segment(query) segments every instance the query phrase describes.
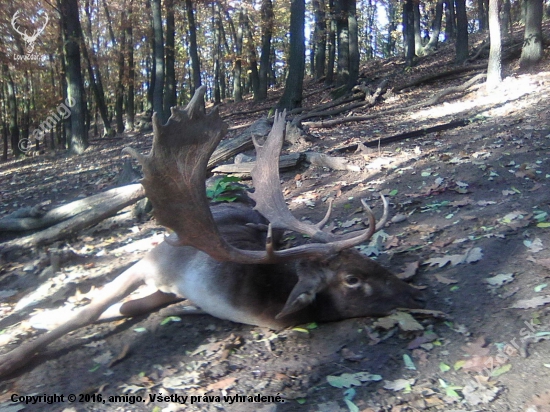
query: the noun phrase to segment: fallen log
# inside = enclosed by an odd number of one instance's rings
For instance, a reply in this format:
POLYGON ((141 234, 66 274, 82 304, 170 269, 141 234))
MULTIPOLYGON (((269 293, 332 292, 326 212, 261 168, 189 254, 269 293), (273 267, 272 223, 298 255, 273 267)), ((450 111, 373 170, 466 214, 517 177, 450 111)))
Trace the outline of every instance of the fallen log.
POLYGON ((272 126, 268 119, 264 117, 255 122, 240 135, 222 142, 213 153, 208 163, 207 169, 209 170, 213 169, 216 165, 244 151, 252 149, 254 146, 252 141, 252 137, 263 137, 268 135, 272 126))
POLYGON ((115 202, 125 202, 126 197, 131 195, 138 190, 140 184, 134 184, 134 185, 119 187, 61 206, 47 212, 40 214, 34 214, 30 213, 26 216, 21 216, 21 213, 16 212, 1 219, 0 220, 0 232, 36 230, 49 227, 102 206, 103 205, 116 206, 115 202))
POLYGON ((0 244, 0 255, 16 250, 25 249, 47 244, 71 236, 88 227, 92 226, 113 215, 124 208, 136 202, 145 196, 145 192, 141 184, 134 184, 111 190, 112 198, 107 202, 98 205, 80 214, 49 228, 34 234, 21 238, 6 242, 0 244))
MULTIPOLYGON (((249 161, 245 162, 232 164, 220 165, 213 169, 212 172, 218 173, 250 175, 251 170, 255 167, 255 161, 249 161)), ((283 171, 297 167, 305 158, 304 154, 298 153, 294 153, 287 155, 281 156, 279 162, 279 169, 283 171)))
MULTIPOLYGON (((358 166, 348 163, 348 159, 344 157, 332 157, 326 154, 315 152, 306 152, 304 153, 294 153, 280 157, 279 169, 282 171, 288 170, 296 167, 304 161, 316 166, 329 168, 335 170, 360 171, 358 166)), ((236 174, 243 175, 250 175, 251 172, 255 165, 255 161, 249 161, 240 163, 223 165, 218 166, 211 171, 218 173, 236 174)))

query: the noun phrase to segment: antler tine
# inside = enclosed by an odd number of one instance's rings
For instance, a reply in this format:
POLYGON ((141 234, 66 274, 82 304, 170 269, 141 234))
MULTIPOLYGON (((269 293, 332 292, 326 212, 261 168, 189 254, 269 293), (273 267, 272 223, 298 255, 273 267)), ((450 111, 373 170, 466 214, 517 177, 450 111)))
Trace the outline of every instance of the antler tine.
POLYGON ((319 229, 327 222, 321 221, 322 225, 313 225, 302 222, 295 218, 288 209, 280 188, 279 159, 284 139, 286 110, 281 113, 276 111, 272 129, 264 143, 260 144, 253 138, 257 156, 256 164, 251 173, 255 191, 249 195, 256 203, 255 209, 270 221, 273 227, 277 229, 288 229, 308 235, 317 241, 325 243, 331 241, 332 235, 319 229))
MULTIPOLYGON (((384 214, 380 223, 375 226, 375 220, 371 210, 366 203, 362 201, 364 207, 368 215, 369 228, 359 232, 353 232, 338 236, 321 230, 329 220, 332 208, 332 198, 329 202, 329 208, 324 218, 317 224, 307 224, 296 219, 289 210, 286 204, 281 191, 278 161, 284 138, 286 111, 281 113, 275 112, 273 127, 265 142, 261 145, 253 138, 257 154, 256 164, 251 174, 254 183, 255 191, 249 195, 256 203, 255 209, 268 219, 273 227, 279 229, 285 229, 308 235, 317 242, 327 243, 327 250, 338 251, 357 245, 372 237, 373 233, 383 227, 388 217, 388 205, 386 199, 382 196, 384 204, 384 214), (329 249, 328 244, 332 245, 329 249)), ((312 251, 317 249, 310 245, 305 245, 312 247, 312 251)))

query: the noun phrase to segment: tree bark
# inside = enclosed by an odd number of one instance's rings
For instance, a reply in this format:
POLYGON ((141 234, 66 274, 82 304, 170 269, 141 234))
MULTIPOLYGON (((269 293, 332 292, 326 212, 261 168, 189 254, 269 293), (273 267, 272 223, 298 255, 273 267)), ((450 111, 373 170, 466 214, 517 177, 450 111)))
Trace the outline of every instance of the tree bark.
POLYGON ((337 79, 336 84, 340 86, 348 84, 350 77, 350 55, 349 42, 350 44, 348 19, 349 11, 349 4, 348 0, 335 0, 335 13, 336 19, 338 60, 337 61, 337 79))
POLYGON ((348 16, 349 48, 349 70, 348 89, 351 90, 356 84, 358 79, 359 73, 360 56, 359 51, 358 26, 356 11, 356 0, 349 1, 348 16))
POLYGON ((468 57, 468 22, 466 10, 466 0, 455 0, 456 5, 457 19, 457 28, 456 51, 456 62, 460 64, 464 62, 468 57))
POLYGON ((335 13, 334 0, 329 0, 329 9, 330 17, 328 25, 329 25, 328 40, 328 51, 327 68, 325 84, 330 85, 334 82, 334 65, 336 57, 336 20, 335 13))
POLYGON ((262 0, 261 13, 261 24, 262 28, 261 47, 260 67, 259 74, 259 85, 256 100, 263 101, 267 99, 268 81, 268 74, 270 70, 271 42, 273 30, 274 18, 272 0, 262 0))
POLYGON ((432 25, 432 34, 430 39, 428 43, 424 48, 424 53, 428 54, 437 48, 440 34, 441 30, 441 26, 443 13, 443 6, 444 0, 438 0, 436 6, 435 12, 435 16, 432 25))
POLYGON ((286 81, 284 92, 278 103, 278 108, 291 110, 297 107, 301 107, 305 59, 305 38, 304 34, 305 14, 305 0, 291 0, 290 36, 290 45, 289 72, 286 81))
POLYGON ((114 130, 112 129, 108 115, 108 110, 105 100, 105 96, 101 74, 97 60, 97 59, 93 50, 93 42, 91 21, 92 21, 90 10, 89 1, 86 1, 85 8, 85 12, 87 16, 87 21, 85 35, 87 42, 83 43, 82 48, 84 59, 87 65, 89 80, 104 127, 104 134, 107 136, 114 136, 114 130))
POLYGON ((313 36, 315 44, 314 69, 314 78, 319 79, 325 75, 326 51, 326 28, 325 5, 325 0, 313 0, 312 4, 314 12, 315 23, 313 36))
POLYGON ((64 56, 66 68, 67 94, 67 98, 71 105, 70 128, 70 134, 68 140, 70 154, 82 154, 88 146, 88 137, 85 125, 85 116, 86 106, 84 102, 84 91, 80 60, 81 27, 80 26, 78 4, 77 0, 60 0, 60 6, 62 19, 64 52, 64 56))
POLYGON ((17 102, 15 92, 15 86, 7 64, 8 63, 3 63, 2 68, 3 74, 6 84, 7 109, 9 118, 9 132, 12 151, 12 155, 16 157, 21 155, 22 151, 20 150, 19 143, 18 113, 17 102))
POLYGON ((133 21, 133 0, 129 0, 128 18, 127 23, 126 33, 128 61, 128 82, 127 95, 126 116, 128 129, 133 130, 134 126, 135 110, 135 101, 134 90, 135 78, 134 55, 133 21))
POLYGON ((501 30, 499 16, 499 0, 489 0, 489 22, 490 44, 490 48, 487 73, 487 78, 486 87, 488 91, 490 91, 497 87, 502 80, 501 35, 501 30))
POLYGON ((414 27, 414 13, 413 0, 406 0, 403 6, 403 33, 404 39, 405 51, 406 67, 412 67, 414 63, 415 50, 414 27))
POLYGON ((543 5, 543 0, 525 0, 525 24, 524 41, 520 61, 520 67, 523 69, 527 69, 532 67, 542 59, 542 53, 543 49, 542 44, 542 27, 543 5))
POLYGON ((156 112, 160 119, 162 124, 165 124, 167 120, 164 113, 163 106, 164 80, 164 45, 161 10, 161 0, 152 0, 151 4, 153 24, 154 50, 154 60, 155 64, 154 69, 154 77, 155 79, 153 93, 153 110, 156 112))
POLYGON ((185 0, 188 21, 189 39, 189 52, 191 59, 193 84, 192 85, 191 95, 193 95, 195 90, 200 87, 202 83, 201 79, 200 66, 200 61, 198 53, 197 37, 196 30, 196 26, 193 5, 193 1, 189 0, 185 0))
POLYGON ((165 0, 166 14, 166 33, 165 56, 165 83, 164 100, 163 104, 164 108, 164 113, 165 120, 169 118, 171 113, 170 108, 177 105, 175 64, 175 28, 174 5, 174 0, 165 0))

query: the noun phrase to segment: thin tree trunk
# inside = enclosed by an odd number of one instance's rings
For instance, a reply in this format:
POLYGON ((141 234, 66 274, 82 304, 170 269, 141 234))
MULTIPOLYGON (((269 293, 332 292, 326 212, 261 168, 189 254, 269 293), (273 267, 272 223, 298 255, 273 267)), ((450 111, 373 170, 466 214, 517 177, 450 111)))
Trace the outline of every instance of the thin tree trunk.
POLYGON ((405 51, 406 67, 412 67, 414 63, 415 50, 414 29, 414 11, 413 0, 406 0, 403 6, 403 33, 404 39, 405 51))
POLYGON ((468 23, 466 9, 466 0, 455 0, 456 5, 457 21, 457 29, 456 52, 456 62, 460 64, 464 62, 468 57, 468 23))
POLYGON ((235 57, 234 69, 233 74, 233 98, 236 103, 242 101, 242 85, 241 81, 242 67, 242 58, 243 36, 243 31, 242 26, 244 22, 243 12, 242 7, 239 13, 239 27, 234 31, 235 57))
POLYGON ((135 101, 134 90, 135 78, 134 55, 133 21, 133 0, 129 0, 128 15, 126 33, 126 43, 128 59, 128 80, 127 97, 126 114, 127 126, 130 131, 134 128, 135 108, 135 101))
POLYGON ((439 37, 441 31, 441 27, 443 12, 443 6, 444 0, 438 0, 436 5, 435 14, 434 20, 432 26, 433 28, 432 35, 428 43, 424 49, 424 53, 427 54, 431 52, 437 48, 439 37))
POLYGON ((152 0, 151 4, 153 24, 154 48, 154 74, 155 82, 153 92, 153 110, 156 112, 160 119, 163 125, 166 121, 163 108, 164 78, 164 46, 161 11, 161 0, 152 0))
POLYGON ((454 0, 444 0, 445 6, 445 41, 455 38, 455 17, 454 0))
POLYGON ((244 24, 244 28, 246 32, 247 41, 248 69, 249 79, 251 88, 254 95, 254 100, 258 101, 259 99, 257 94, 259 87, 259 76, 257 64, 257 60, 256 49, 253 37, 250 26, 251 24, 250 19, 248 13, 245 16, 244 24))
POLYGON ((196 26, 193 7, 193 2, 190 0, 185 0, 187 15, 188 19, 189 39, 189 53, 191 58, 192 70, 192 76, 193 82, 191 95, 193 95, 195 90, 201 86, 200 60, 199 59, 197 41, 196 30, 196 26))
POLYGON ((359 52, 358 25, 356 13, 356 0, 353 0, 349 2, 348 15, 347 17, 348 21, 349 43, 349 72, 348 87, 350 90, 356 85, 359 74, 360 57, 359 52))
POLYGON ((67 94, 68 103, 71 107, 70 126, 71 130, 68 138, 69 150, 70 154, 82 154, 88 146, 88 138, 87 131, 85 127, 85 112, 86 108, 80 60, 81 27, 80 26, 78 4, 77 0, 61 0, 60 5, 62 19, 64 52, 64 56, 66 64, 67 94))
POLYGON ((105 135, 110 136, 114 136, 114 131, 111 126, 105 101, 105 97, 101 74, 93 48, 93 42, 91 21, 92 21, 89 3, 89 1, 86 1, 84 10, 87 16, 87 20, 85 35, 86 42, 82 44, 82 49, 84 60, 86 64, 90 83, 105 130, 105 135))
POLYGON ((12 151, 12 155, 16 157, 22 154, 19 145, 20 139, 19 139, 18 116, 18 111, 15 90, 15 85, 12 78, 7 63, 2 64, 4 78, 6 83, 7 104, 7 108, 9 119, 9 131, 12 151))
POLYGON ((257 96, 257 101, 262 101, 267 99, 268 81, 268 74, 270 70, 271 41, 273 30, 274 17, 272 1, 270 0, 262 0, 261 13, 262 30, 261 45, 261 51, 259 75, 259 84, 257 96))
POLYGON ((176 85, 175 62, 175 29, 174 6, 174 0, 165 0, 166 14, 166 34, 165 57, 165 81, 164 104, 164 116, 167 120, 170 116, 170 108, 177 105, 176 85))
POLYGON ((499 0, 489 0, 489 22, 490 44, 490 49, 488 65, 486 87, 488 91, 490 91, 497 87, 502 80, 501 51, 501 30, 499 16, 499 0))
POLYGON ((336 20, 335 13, 334 0, 329 0, 329 9, 330 17, 329 22, 328 45, 328 52, 327 67, 326 78, 325 83, 329 85, 333 83, 334 79, 334 66, 336 58, 336 20))
POLYGON ((312 4, 314 12, 315 21, 314 32, 315 51, 314 56, 314 76, 317 80, 325 75, 326 55, 326 28, 325 5, 325 0, 313 0, 312 4))

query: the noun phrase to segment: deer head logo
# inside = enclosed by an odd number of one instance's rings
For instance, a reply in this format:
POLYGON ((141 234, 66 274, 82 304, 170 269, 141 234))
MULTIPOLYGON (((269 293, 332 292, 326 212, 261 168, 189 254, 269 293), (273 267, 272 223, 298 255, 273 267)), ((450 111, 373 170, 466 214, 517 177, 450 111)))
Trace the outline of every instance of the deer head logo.
POLYGON ((42 27, 38 29, 37 28, 31 36, 25 31, 27 30, 22 30, 17 22, 20 13, 19 9, 13 16, 11 22, 12 26, 16 32, 21 35, 26 44, 26 50, 27 54, 31 54, 33 52, 36 39, 44 30, 49 20, 48 14, 45 12, 45 21, 42 27))

